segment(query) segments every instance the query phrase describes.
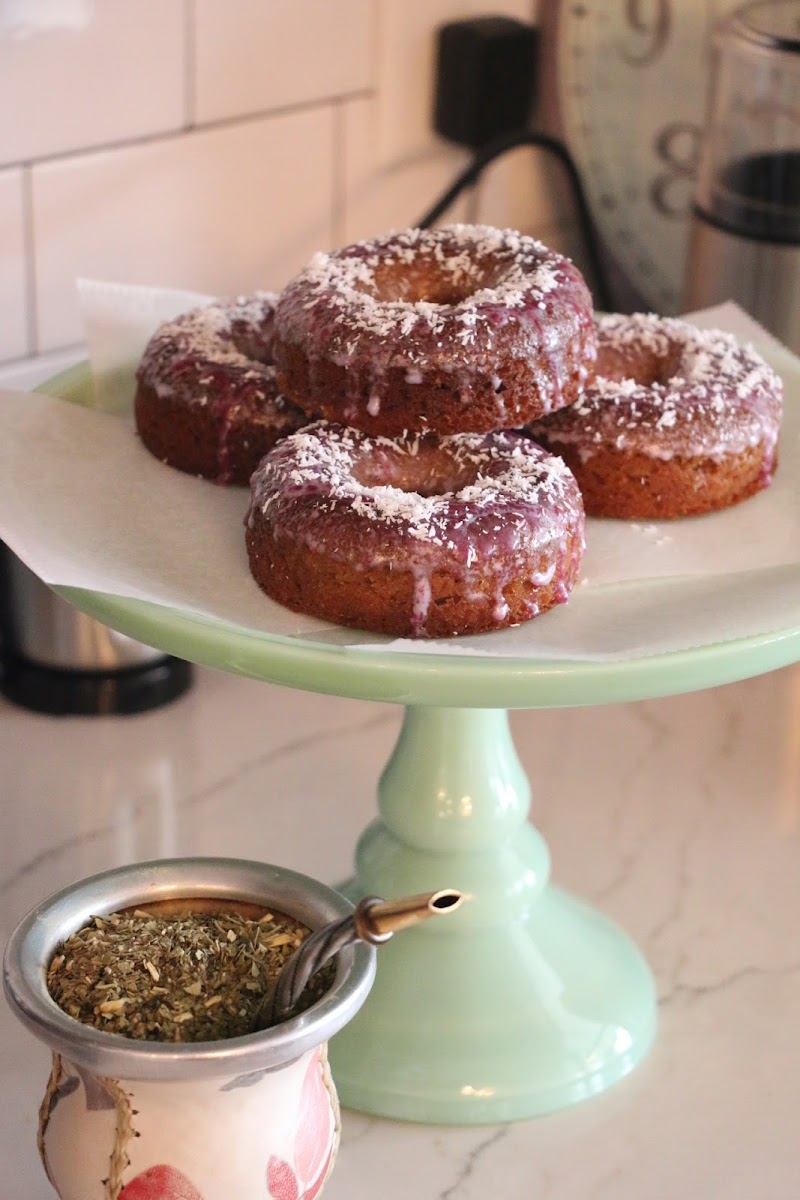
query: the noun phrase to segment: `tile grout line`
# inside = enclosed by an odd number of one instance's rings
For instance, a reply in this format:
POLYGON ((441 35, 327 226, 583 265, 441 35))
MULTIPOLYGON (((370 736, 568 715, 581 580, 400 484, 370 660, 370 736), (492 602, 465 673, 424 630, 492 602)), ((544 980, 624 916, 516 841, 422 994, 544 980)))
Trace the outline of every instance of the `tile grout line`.
POLYGON ((294 115, 318 109, 322 110, 336 103, 350 99, 369 98, 373 93, 368 88, 301 102, 276 108, 259 110, 221 118, 193 125, 189 128, 169 129, 96 144, 64 151, 41 155, 34 160, 19 160, 0 163, 0 170, 12 169, 33 165, 48 165, 124 149, 155 144, 262 121, 272 118, 294 115))
POLYGON ((39 353, 39 339, 36 273, 35 268, 35 236, 33 212, 33 167, 31 163, 24 163, 22 169, 22 210, 24 267, 26 296, 26 340, 28 356, 33 357, 39 353))
POLYGON ((184 47, 184 131, 191 131, 194 127, 196 108, 196 17, 195 0, 184 0, 183 21, 184 47))
POLYGON ((334 129, 333 196, 332 226, 333 244, 342 246, 346 239, 347 224, 349 147, 347 132, 347 105, 351 100, 375 97, 377 93, 376 76, 381 34, 382 12, 379 0, 371 0, 369 12, 369 54, 370 60, 369 85, 367 90, 340 96, 333 101, 334 129))
POLYGON ((333 145, 332 168, 332 193, 331 224, 332 244, 337 246, 342 245, 346 226, 346 194, 347 160, 346 127, 344 102, 339 101, 332 103, 332 131, 333 145))
POLYGON ((370 88, 373 94, 377 95, 377 83, 379 72, 380 51, 384 35, 385 15, 385 10, 380 0, 372 0, 369 37, 370 47, 370 88))

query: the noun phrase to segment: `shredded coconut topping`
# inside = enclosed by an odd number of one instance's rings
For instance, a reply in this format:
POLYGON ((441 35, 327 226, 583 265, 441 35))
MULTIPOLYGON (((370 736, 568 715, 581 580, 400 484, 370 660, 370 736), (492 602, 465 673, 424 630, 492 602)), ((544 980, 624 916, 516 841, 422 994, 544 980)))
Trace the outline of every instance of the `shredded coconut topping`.
POLYGON ((682 320, 640 313, 631 315, 614 314, 598 318, 598 376, 577 404, 530 426, 531 435, 544 437, 549 445, 575 444, 586 457, 597 446, 613 442, 618 448, 664 459, 697 456, 719 458, 763 444, 768 452, 775 447, 782 413, 782 382, 751 345, 742 344, 732 335, 720 330, 702 330, 682 320))
POLYGON ((362 627, 426 636, 436 627, 446 634, 491 628, 529 619, 569 597, 585 546, 585 520, 582 499, 574 477, 563 462, 518 433, 461 434, 444 437, 408 434, 396 440, 370 436, 345 426, 320 422, 282 440, 252 475, 247 540, 255 577, 267 593, 282 599, 284 578, 303 594, 303 611, 362 627), (333 615, 326 589, 331 573, 344 586, 343 607, 333 615), (324 591, 309 601, 305 574, 313 582, 322 574, 324 591), (281 547, 288 543, 295 547, 273 576, 271 562, 283 562, 281 547), (361 609, 361 577, 370 603, 361 609))
MULTIPOLYGON (((254 448, 306 423, 309 418, 278 392, 277 373, 272 358, 272 347, 276 294, 260 291, 251 296, 241 296, 230 301, 218 301, 193 309, 159 326, 147 345, 137 371, 137 382, 143 390, 149 389, 168 412, 170 405, 201 413, 206 429, 210 421, 217 457, 215 479, 223 484, 231 478, 231 443, 237 437, 254 448)), ((160 444, 154 452, 171 460, 160 444)))
POLYGON ((217 301, 191 310, 170 321, 162 323, 148 343, 137 372, 138 381, 151 388, 162 398, 173 396, 188 404, 211 405, 233 417, 246 408, 251 418, 282 426, 297 428, 301 414, 278 391, 276 369, 272 360, 272 347, 276 293, 257 292, 228 301, 217 301))
POLYGON ((463 542, 466 557, 471 533, 485 535, 487 518, 497 531, 509 526, 526 527, 528 543, 547 540, 581 515, 581 504, 574 478, 561 459, 551 455, 516 433, 464 434, 435 439, 420 435, 401 439, 373 438, 348 427, 319 422, 281 440, 252 477, 252 508, 280 527, 288 520, 297 533, 296 513, 313 526, 319 514, 349 511, 377 528, 390 554, 394 539, 452 548, 463 542), (404 488, 392 482, 393 478, 407 481, 404 488), (407 482, 422 481, 416 491, 407 482))
POLYGON ((559 265, 565 261, 537 240, 510 230, 500 230, 489 226, 456 224, 435 230, 410 229, 384 238, 360 243, 334 253, 317 253, 293 285, 303 290, 305 308, 311 310, 323 303, 355 329, 369 330, 381 337, 408 336, 418 324, 435 333, 444 329, 446 319, 461 321, 461 339, 468 341, 483 306, 501 305, 512 310, 543 299, 559 285, 559 265), (429 278, 428 287, 434 298, 391 295, 390 280, 401 294, 403 273, 423 267, 429 278), (451 298, 442 301, 434 297, 444 292, 451 298))
POLYGON ((160 326, 150 343, 144 359, 155 353, 162 346, 170 346, 174 354, 191 355, 205 364, 238 366, 244 369, 253 369, 254 363, 271 368, 271 352, 272 330, 277 294, 269 292, 258 292, 250 296, 240 296, 231 301, 217 301, 195 308, 160 326))
POLYGON ((570 261, 531 237, 485 225, 457 225, 431 230, 411 229, 314 257, 308 267, 287 285, 280 297, 275 318, 275 357, 286 391, 300 403, 301 390, 309 410, 374 432, 397 435, 400 415, 383 403, 390 396, 414 429, 426 428, 426 388, 436 387, 439 403, 436 427, 440 433, 462 428, 516 428, 537 414, 548 412, 571 400, 592 371, 595 357, 595 335, 591 297, 582 275, 570 261))

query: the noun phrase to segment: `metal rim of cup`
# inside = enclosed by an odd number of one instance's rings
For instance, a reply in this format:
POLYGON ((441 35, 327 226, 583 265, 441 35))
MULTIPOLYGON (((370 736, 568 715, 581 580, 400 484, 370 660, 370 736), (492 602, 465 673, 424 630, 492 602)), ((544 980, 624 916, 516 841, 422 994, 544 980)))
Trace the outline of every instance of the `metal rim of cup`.
POLYGON ((68 1015, 52 1000, 46 985, 46 969, 58 945, 94 916, 165 899, 202 898, 256 903, 282 911, 314 929, 348 915, 354 908, 344 896, 310 877, 279 866, 240 859, 192 857, 131 864, 86 878, 49 897, 24 917, 11 936, 4 955, 3 976, 7 1000, 23 1024, 53 1050, 95 1074, 117 1079, 181 1080, 236 1075, 277 1068, 328 1040, 354 1016, 369 993, 375 975, 376 951, 363 942, 344 949, 338 957, 334 981, 330 989, 307 1011, 270 1029, 227 1040, 175 1044, 130 1039, 85 1025, 68 1015))

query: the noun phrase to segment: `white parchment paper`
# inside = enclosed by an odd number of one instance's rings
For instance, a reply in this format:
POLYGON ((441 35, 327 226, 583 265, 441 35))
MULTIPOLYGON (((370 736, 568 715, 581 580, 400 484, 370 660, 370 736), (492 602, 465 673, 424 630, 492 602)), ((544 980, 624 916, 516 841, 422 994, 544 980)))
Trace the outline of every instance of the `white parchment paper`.
POLYGON ((81 295, 92 362, 78 388, 81 405, 45 395, 0 392, 0 537, 46 582, 145 600, 255 632, 350 647, 359 653, 375 649, 403 652, 594 660, 612 660, 693 647, 792 628, 800 623, 800 362, 732 304, 691 316, 697 324, 728 329, 756 346, 784 378, 786 400, 779 469, 770 489, 725 512, 673 522, 645 523, 589 520, 582 580, 568 603, 517 629, 445 642, 395 641, 334 626, 286 610, 265 597, 249 575, 242 527, 249 497, 245 489, 222 488, 159 464, 140 444, 132 422, 133 372, 144 344, 158 322, 206 298, 197 294, 83 281, 81 295))

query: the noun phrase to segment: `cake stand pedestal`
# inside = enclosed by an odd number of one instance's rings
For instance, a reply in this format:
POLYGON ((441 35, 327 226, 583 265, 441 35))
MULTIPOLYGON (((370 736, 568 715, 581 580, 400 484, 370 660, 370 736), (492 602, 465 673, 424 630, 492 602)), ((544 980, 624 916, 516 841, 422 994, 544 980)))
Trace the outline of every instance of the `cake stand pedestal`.
POLYGON ((359 1015, 331 1044, 332 1067, 344 1105, 369 1113, 427 1123, 492 1123, 542 1114, 601 1092, 629 1072, 645 1054, 655 1033, 656 1003, 652 974, 627 934, 597 911, 549 882, 549 850, 528 819, 529 788, 510 736, 506 709, 596 704, 685 692, 762 673, 800 659, 800 628, 622 662, 549 662, 526 658, 354 649, 247 629, 134 600, 62 587, 58 592, 92 616, 146 643, 199 663, 297 688, 404 704, 405 716, 399 739, 379 783, 379 818, 365 829, 356 849, 356 876, 343 886, 354 900, 370 893, 387 897, 448 887, 467 892, 470 901, 445 919, 408 930, 382 948, 376 985, 359 1015))
POLYGON ((655 997, 651 975, 639 952, 624 933, 593 909, 549 884, 550 856, 542 836, 527 822, 529 786, 516 755, 504 710, 408 707, 395 751, 382 775, 379 791, 380 820, 368 827, 356 848, 356 877, 345 888, 353 899, 365 894, 399 895, 455 886, 466 893, 470 902, 451 918, 411 930, 382 949, 380 970, 367 1013, 332 1046, 332 1066, 345 1103, 364 1111, 410 1119, 449 1122, 498 1121, 539 1114, 599 1092, 628 1072, 647 1050, 655 1029, 655 997))
MULTIPOLYGON (((408 646, 392 649, 379 641, 358 648, 325 641, 329 628, 315 622, 306 636, 288 636, 272 627, 268 600, 258 630, 191 612, 189 603, 168 607, 95 591, 63 587, 56 590, 79 609, 139 641, 190 661, 294 688, 401 704, 406 708, 400 738, 379 783, 379 815, 358 840, 354 878, 343 886, 354 900, 371 893, 387 897, 447 887, 467 892, 470 901, 446 918, 407 931, 381 949, 376 986, 358 1016, 331 1043, 332 1065, 343 1103, 370 1113, 428 1122, 491 1123, 541 1114, 600 1092, 629 1072, 645 1054, 656 1030, 656 1002, 652 977, 638 950, 623 931, 591 907, 551 884, 548 849, 528 817, 529 787, 510 738, 506 709, 602 704, 690 691, 763 673, 800 659, 800 625, 718 643, 696 632, 692 649, 657 653, 637 644, 638 655, 621 661, 537 660, 535 630, 522 653, 504 656, 492 635, 447 648, 408 646)), ((47 385, 51 394, 83 405, 91 395, 88 369, 83 365, 47 385)), ((622 587, 618 612, 613 588, 602 592, 602 620, 623 622, 639 611, 636 590, 622 587)), ((12 456, 4 487, 23 491, 31 484, 29 453, 12 456)), ((64 528, 73 557, 95 552, 78 524, 64 528)), ((159 537, 167 538, 157 495, 139 496, 159 537)), ((749 581, 767 597, 788 581, 768 572, 749 581)), ((681 586, 680 603, 691 616, 694 602, 691 580, 681 586)), ((94 479, 91 455, 83 458, 79 444, 84 489, 94 479)), ((665 597, 646 591, 651 619, 665 597)), ((98 505, 105 505, 108 493, 95 481, 98 505)), ((49 498, 61 514, 65 500, 60 492, 49 498)), ((159 552, 169 561, 167 540, 159 552)), ((137 570, 125 562, 127 579, 137 570)))

